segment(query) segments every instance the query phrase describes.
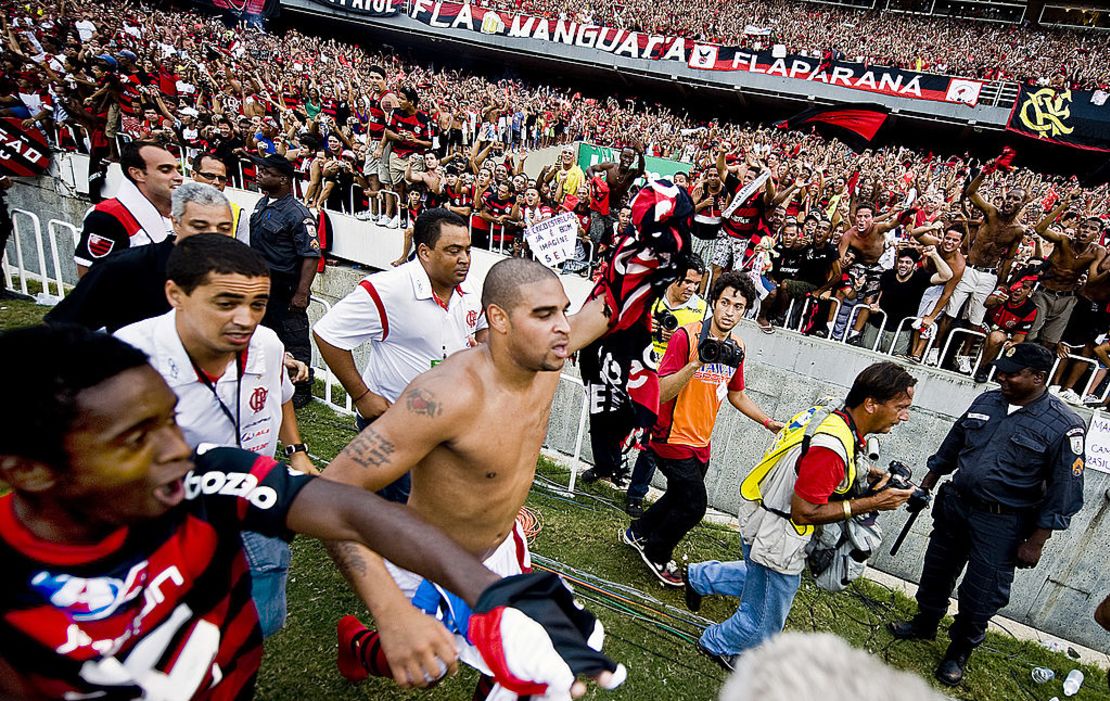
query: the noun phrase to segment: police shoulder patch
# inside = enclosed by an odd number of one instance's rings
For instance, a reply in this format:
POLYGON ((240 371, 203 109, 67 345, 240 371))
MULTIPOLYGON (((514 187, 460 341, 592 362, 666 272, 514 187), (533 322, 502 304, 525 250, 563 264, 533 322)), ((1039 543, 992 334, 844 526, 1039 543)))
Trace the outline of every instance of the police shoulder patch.
POLYGON ((1075 455, 1082 456, 1084 451, 1084 436, 1080 434, 1078 435, 1073 435, 1069 436, 1069 442, 1071 450, 1075 455))

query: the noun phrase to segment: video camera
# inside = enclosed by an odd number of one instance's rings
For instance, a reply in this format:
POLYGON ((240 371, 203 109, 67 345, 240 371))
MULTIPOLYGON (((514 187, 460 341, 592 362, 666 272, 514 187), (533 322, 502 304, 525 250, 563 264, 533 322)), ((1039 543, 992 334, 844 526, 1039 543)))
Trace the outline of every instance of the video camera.
POLYGON ((711 319, 704 320, 698 343, 699 358, 703 364, 720 363, 733 368, 737 367, 744 361, 744 350, 730 337, 724 340, 711 339, 708 335, 711 319))
POLYGON ((656 330, 653 335, 657 341, 663 342, 663 331, 673 332, 678 328, 679 324, 678 318, 666 308, 661 308, 653 313, 653 321, 655 322, 656 330))

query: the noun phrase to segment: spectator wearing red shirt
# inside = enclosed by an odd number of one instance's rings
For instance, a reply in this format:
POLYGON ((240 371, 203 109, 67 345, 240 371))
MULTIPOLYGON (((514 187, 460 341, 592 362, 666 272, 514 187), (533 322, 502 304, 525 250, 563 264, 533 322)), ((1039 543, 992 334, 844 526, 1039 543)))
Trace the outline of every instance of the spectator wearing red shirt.
POLYGON ((1036 281, 1036 277, 1025 277, 1010 286, 1009 290, 998 289, 988 297, 984 304, 988 311, 988 319, 981 330, 987 334, 982 359, 973 380, 977 383, 987 382, 991 365, 1000 352, 1011 346, 1024 342, 1034 323, 1039 310, 1030 298, 1036 281))
MULTIPOLYGON (((432 121, 428 114, 418 109, 419 95, 413 87, 405 86, 398 91, 398 108, 391 113, 384 134, 385 140, 391 144, 388 172, 390 183, 398 194, 403 203, 406 185, 404 175, 407 168, 409 158, 413 153, 426 151, 432 147, 432 121)), ((390 221, 389 226, 393 228, 399 227, 399 222, 390 221)))

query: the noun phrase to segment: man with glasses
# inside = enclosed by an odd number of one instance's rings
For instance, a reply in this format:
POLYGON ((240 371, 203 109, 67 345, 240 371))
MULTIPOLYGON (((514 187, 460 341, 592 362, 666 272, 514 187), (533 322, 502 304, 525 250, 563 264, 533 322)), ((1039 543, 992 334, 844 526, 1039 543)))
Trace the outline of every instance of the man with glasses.
MULTIPOLYGON (((195 156, 190 165, 193 180, 200 183, 210 185, 223 192, 228 183, 227 169, 223 162, 214 154, 202 152, 195 156)), ((232 232, 235 237, 245 243, 249 243, 249 229, 241 225, 243 208, 235 202, 228 200, 232 215, 232 232)))

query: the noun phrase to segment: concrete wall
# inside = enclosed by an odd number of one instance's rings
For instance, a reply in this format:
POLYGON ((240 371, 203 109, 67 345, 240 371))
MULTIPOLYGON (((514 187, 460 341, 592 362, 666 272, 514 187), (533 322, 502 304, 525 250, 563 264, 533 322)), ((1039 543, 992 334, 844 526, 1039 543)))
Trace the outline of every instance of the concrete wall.
MULTIPOLYGON (((1084 507, 1069 530, 1050 539, 1043 561, 1035 570, 1018 572, 1007 617, 1097 649, 1106 650, 1106 634, 1091 621, 1091 613, 1102 597, 1106 555, 1110 550, 1110 535, 1105 526, 1110 475, 1087 470, 1084 507)), ((761 334, 750 321, 740 329, 747 343, 746 379, 749 393, 770 414, 783 420, 826 396, 842 398, 858 372, 884 355, 783 331, 770 335, 761 334)), ((964 411, 979 390, 956 373, 913 366, 910 371, 919 379, 910 421, 882 439, 881 465, 898 458, 923 475, 925 460, 939 444, 954 419, 964 411)), ((707 479, 710 504, 721 511, 736 513, 739 479, 770 444, 770 434, 726 406, 718 419, 713 440, 713 455, 707 479)), ((37 213, 44 225, 50 218, 79 223, 88 204, 64 191, 55 179, 20 181, 10 192, 10 205, 37 213)), ((878 569, 914 582, 919 575, 930 519, 921 517, 896 560, 886 553, 905 520, 905 511, 881 516, 888 543, 874 564, 878 569)), ((574 454, 582 414, 583 390, 570 378, 561 384, 554 401, 546 445, 568 455, 574 454)), ((314 284, 314 297, 332 304, 350 291, 367 271, 331 266, 314 284)), ((348 233, 365 239, 360 246, 392 246, 397 233, 361 228, 348 233)), ((25 261, 33 270, 37 264, 33 237, 25 230, 23 237, 25 261)), ((480 251, 474 262, 474 274, 479 277, 497 257, 480 251)), ((74 280, 70 247, 60 256, 66 281, 74 280)), ((314 321, 324 310, 323 304, 313 304, 309 311, 314 321)), ((582 440, 583 459, 591 460, 588 440, 582 440)), ((577 368, 568 364, 563 374, 577 379, 577 368)), ((9 243, 8 256, 14 256, 14 243, 9 243)), ((722 552, 721 557, 737 556, 738 552, 722 552)), ((568 280, 568 286, 580 286, 578 281, 568 280)))

